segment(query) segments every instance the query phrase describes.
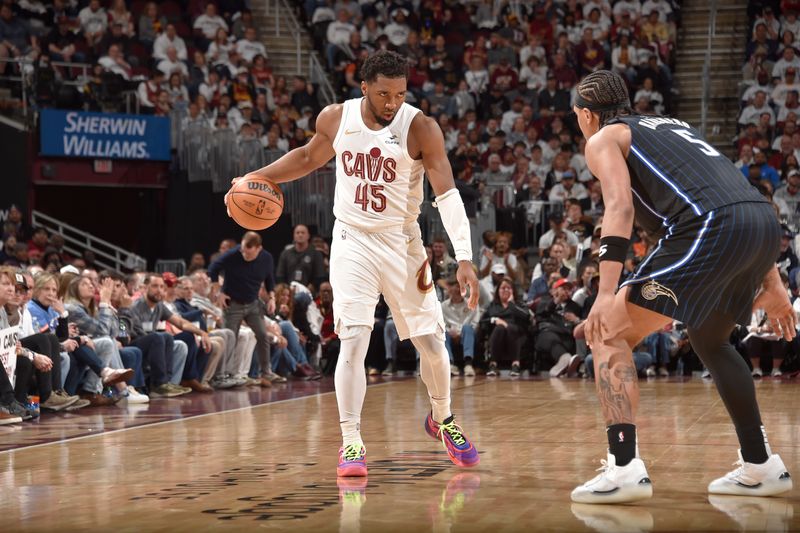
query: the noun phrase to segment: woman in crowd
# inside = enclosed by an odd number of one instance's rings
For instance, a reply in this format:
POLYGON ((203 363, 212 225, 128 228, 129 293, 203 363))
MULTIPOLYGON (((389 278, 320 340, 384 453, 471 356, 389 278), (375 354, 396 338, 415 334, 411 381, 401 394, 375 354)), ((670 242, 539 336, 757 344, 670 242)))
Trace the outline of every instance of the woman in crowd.
POLYGON ((787 351, 788 344, 774 331, 768 318, 762 309, 758 309, 751 314, 751 322, 747 328, 748 334, 744 343, 747 354, 752 366, 752 377, 759 379, 763 376, 762 366, 767 360, 772 359, 772 377, 778 377, 782 375, 781 366, 787 351))
POLYGON ((250 70, 250 71, 256 90, 266 91, 267 88, 271 88, 274 84, 273 71, 268 65, 266 59, 263 55, 259 54, 253 58, 253 65, 250 70))
POLYGON ((116 312, 110 304, 116 281, 107 276, 101 283, 99 290, 99 303, 95 301, 94 295, 95 291, 92 281, 86 276, 78 276, 71 281, 67 290, 65 306, 69 314, 69 321, 76 325, 80 333, 91 338, 95 346, 95 350, 103 366, 98 375, 96 361, 92 362, 92 371, 86 379, 86 386, 91 390, 97 390, 98 380, 103 378, 103 374, 117 374, 116 388, 129 403, 147 403, 150 399, 137 391, 133 384, 127 384, 128 379, 140 387, 144 387, 144 375, 141 367, 143 354, 139 348, 133 347, 124 348, 117 339, 120 335, 118 318, 116 312), (122 355, 123 351, 131 368, 123 370, 124 366, 122 355))
MULTIPOLYGON (((53 364, 49 357, 25 348, 18 341, 16 354, 17 360, 15 371, 15 385, 12 389, 9 381, 0 384, 4 398, 0 399, 0 407, 12 413, 17 413, 25 419, 33 418, 33 413, 27 413, 28 393, 31 386, 31 380, 35 370, 46 372, 52 369, 53 364)), ((31 321, 30 315, 21 304, 25 299, 28 292, 28 286, 24 276, 11 267, 0 267, 0 330, 16 326, 25 331, 26 336, 32 334, 31 321), (6 290, 9 279, 12 283, 10 291, 6 290)), ((62 358, 62 363, 66 363, 66 369, 69 364, 69 358, 62 358)), ((3 369, 0 374, 7 379, 6 374, 3 369)))
POLYGON ((489 366, 486 376, 491 377, 497 375, 497 358, 501 353, 512 359, 511 376, 518 376, 520 372, 520 357, 522 345, 531 323, 530 312, 515 303, 515 287, 512 279, 505 277, 497 286, 492 302, 483 314, 480 321, 483 331, 489 331, 489 366))
POLYGON ((275 324, 268 324, 268 329, 272 329, 276 337, 276 342, 273 346, 272 359, 272 369, 275 373, 282 367, 288 368, 291 373, 297 377, 317 379, 321 377, 309 364, 305 350, 301 344, 296 330, 291 321, 294 305, 294 300, 292 292, 289 286, 284 284, 278 284, 275 288, 276 307, 275 324))
POLYGON ((140 15, 138 26, 139 27, 138 36, 140 41, 149 46, 151 46, 159 34, 166 28, 167 20, 163 15, 159 14, 157 2, 148 2, 145 7, 144 13, 140 15))
POLYGON ((122 28, 122 33, 128 37, 134 37, 134 26, 131 13, 127 10, 125 0, 113 0, 112 4, 108 12, 109 22, 109 27, 114 24, 119 24, 122 28))
POLYGON ((235 45, 229 42, 227 33, 225 29, 219 28, 215 34, 215 38, 209 46, 206 56, 211 65, 215 67, 225 67, 223 71, 228 75, 227 66, 230 62, 230 54, 235 49, 235 45))
MULTIPOLYGON (((65 381, 65 389, 71 393, 82 390, 81 396, 93 406, 113 405, 119 399, 102 395, 103 387, 114 385, 132 377, 135 372, 131 369, 123 369, 120 361, 117 368, 111 368, 108 363, 111 358, 109 354, 110 339, 100 344, 99 348, 89 336, 81 335, 76 325, 69 322, 69 314, 57 293, 55 276, 48 273, 42 273, 35 278, 32 298, 26 307, 31 314, 34 330, 42 331, 44 327, 55 333, 55 343, 62 339, 61 348, 70 355, 70 370, 65 381), (82 379, 83 369, 89 367, 95 374, 90 373, 86 380, 82 379)), ((91 294, 94 299, 94 289, 92 285, 91 294)))
POLYGON ((42 272, 35 278, 31 301, 27 302, 26 306, 31 318, 29 329, 20 332, 20 341, 23 347, 49 358, 52 365, 35 365, 32 374, 36 385, 27 391, 38 392, 41 407, 57 411, 71 406, 81 399, 77 396, 72 396, 64 392, 62 378, 61 351, 69 352, 78 349, 76 341, 68 338, 67 314, 62 302, 57 296, 58 285, 55 275, 42 272), (61 343, 58 339, 65 339, 61 343))
POLYGON ((188 106, 189 102, 189 93, 187 88, 183 81, 181 74, 178 72, 174 72, 170 75, 167 90, 169 97, 170 104, 172 108, 185 110, 188 106))

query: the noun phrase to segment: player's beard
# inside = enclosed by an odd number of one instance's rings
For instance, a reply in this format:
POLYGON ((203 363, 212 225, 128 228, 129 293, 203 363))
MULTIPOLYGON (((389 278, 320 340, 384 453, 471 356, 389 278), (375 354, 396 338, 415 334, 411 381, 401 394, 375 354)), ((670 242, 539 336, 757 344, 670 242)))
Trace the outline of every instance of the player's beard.
POLYGON ((385 119, 382 112, 378 111, 371 101, 369 97, 367 97, 368 108, 374 119, 380 126, 386 127, 390 125, 394 119, 396 115, 396 110, 392 115, 391 119, 385 119))

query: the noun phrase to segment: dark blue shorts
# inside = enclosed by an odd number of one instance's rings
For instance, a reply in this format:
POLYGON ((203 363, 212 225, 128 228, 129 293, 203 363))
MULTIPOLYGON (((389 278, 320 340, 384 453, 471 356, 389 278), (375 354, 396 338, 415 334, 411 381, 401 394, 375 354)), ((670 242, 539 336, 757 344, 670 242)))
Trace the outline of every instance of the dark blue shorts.
POLYGON ((628 298, 632 303, 672 318, 692 327, 700 327, 713 310, 729 314, 740 324, 749 324, 755 294, 769 269, 773 268, 779 254, 780 240, 780 226, 774 209, 770 203, 749 202, 724 206, 701 216, 673 224, 655 248, 621 286, 630 286, 628 298))

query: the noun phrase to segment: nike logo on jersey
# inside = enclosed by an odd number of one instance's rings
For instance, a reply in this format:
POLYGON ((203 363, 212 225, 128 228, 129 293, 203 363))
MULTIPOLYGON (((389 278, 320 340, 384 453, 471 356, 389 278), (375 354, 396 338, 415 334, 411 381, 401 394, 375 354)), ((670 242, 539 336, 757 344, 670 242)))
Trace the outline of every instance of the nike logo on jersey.
POLYGON ((362 130, 346 130, 345 133, 345 135, 349 135, 362 132, 360 131, 362 130))

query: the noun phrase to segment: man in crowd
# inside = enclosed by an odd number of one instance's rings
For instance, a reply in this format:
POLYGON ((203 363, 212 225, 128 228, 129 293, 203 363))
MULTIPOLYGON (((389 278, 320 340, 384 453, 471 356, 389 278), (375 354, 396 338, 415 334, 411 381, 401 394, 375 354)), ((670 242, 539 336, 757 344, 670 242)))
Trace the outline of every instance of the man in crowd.
MULTIPOLYGON (((207 333, 179 315, 170 311, 164 301, 167 287, 161 275, 151 274, 145 278, 145 294, 133 303, 130 310, 138 319, 146 332, 148 327, 154 330, 160 330, 162 322, 167 322, 184 332, 190 333, 200 337, 199 347, 211 354, 211 344, 207 333)), ((185 381, 191 384, 188 390, 195 390, 199 392, 210 392, 210 387, 201 387, 197 379, 199 376, 196 367, 197 345, 192 337, 182 336, 181 341, 187 344, 188 355, 182 369, 173 368, 172 383, 178 386, 175 382, 185 381)), ((185 389, 188 387, 180 386, 185 389)))
POLYGON ((449 298, 442 303, 442 312, 446 330, 445 337, 445 344, 450 357, 451 375, 455 376, 459 375, 459 368, 455 364, 453 353, 453 344, 459 344, 462 348, 464 364, 464 375, 468 377, 476 375, 472 364, 475 347, 475 336, 480 316, 480 309, 470 309, 460 290, 457 279, 453 276, 447 279, 447 284, 449 298))
MULTIPOLYGON (((246 347, 254 345, 255 338, 253 332, 248 328, 241 328, 239 332, 239 341, 233 331, 224 327, 224 312, 209 299, 211 281, 204 270, 199 270, 192 273, 189 278, 192 290, 189 303, 193 308, 201 310, 205 316, 206 324, 214 329, 210 332, 210 337, 221 337, 225 342, 225 352, 215 375, 211 382, 212 387, 223 389, 245 384, 245 380, 236 378, 235 375, 248 371, 251 365, 253 353, 252 349, 247 352, 246 347)), ((265 387, 272 385, 268 380, 262 380, 260 384, 265 387)))
MULTIPOLYGON (((142 315, 133 309, 133 302, 128 292, 123 289, 112 296, 112 306, 118 310, 120 321, 120 336, 129 338, 132 345, 142 350, 144 358, 148 361, 150 367, 149 388, 149 394, 151 398, 179 396, 191 392, 190 388, 181 387, 172 383, 171 379, 175 373, 182 373, 186 358, 187 352, 182 349, 176 349, 176 344, 171 334, 161 331, 156 331, 157 326, 149 317, 143 319, 142 315)), ((137 302, 145 298, 143 295, 137 302)))
POLYGON ((280 254, 275 277, 277 282, 287 284, 294 281, 306 286, 312 284, 317 287, 327 278, 322 254, 317 250, 309 245, 310 241, 310 233, 308 227, 303 224, 297 224, 293 232, 293 244, 286 247, 280 254))
POLYGON ((256 351, 262 377, 272 381, 277 381, 279 377, 271 369, 270 346, 264 318, 261 312, 258 298, 259 288, 263 284, 268 294, 267 315, 273 315, 275 311, 275 293, 274 261, 271 254, 263 249, 261 236, 255 232, 250 231, 245 233, 240 244, 228 250, 215 259, 210 266, 209 273, 215 293, 219 288, 219 275, 224 271, 224 281, 217 300, 219 307, 223 309, 225 327, 238 335, 242 320, 251 328, 256 337, 256 351))

